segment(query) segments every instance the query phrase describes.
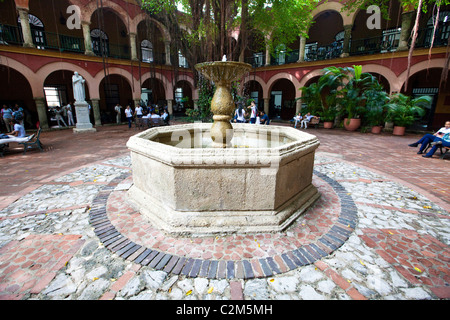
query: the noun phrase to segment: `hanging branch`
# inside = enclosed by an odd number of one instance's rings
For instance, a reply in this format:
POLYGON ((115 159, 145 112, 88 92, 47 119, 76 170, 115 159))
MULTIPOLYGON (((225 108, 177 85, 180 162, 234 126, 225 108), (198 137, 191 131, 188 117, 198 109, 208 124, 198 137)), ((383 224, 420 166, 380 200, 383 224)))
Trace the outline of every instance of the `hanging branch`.
POLYGON ((404 89, 406 92, 408 85, 408 81, 410 74, 410 69, 412 56, 416 41, 418 33, 419 21, 422 4, 423 0, 419 0, 415 22, 412 32, 412 39, 410 49, 408 55, 407 74, 405 84, 405 89, 404 89))

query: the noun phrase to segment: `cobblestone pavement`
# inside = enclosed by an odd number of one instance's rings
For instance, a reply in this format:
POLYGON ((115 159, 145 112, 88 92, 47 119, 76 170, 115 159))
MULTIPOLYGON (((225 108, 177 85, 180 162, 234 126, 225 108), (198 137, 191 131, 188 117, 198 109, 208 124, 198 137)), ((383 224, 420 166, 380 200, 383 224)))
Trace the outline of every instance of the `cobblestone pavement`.
MULTIPOLYGON (((282 234, 254 234, 247 236, 219 236, 205 239, 191 238, 172 238, 155 229, 127 204, 126 193, 132 183, 130 158, 123 143, 135 132, 116 127, 97 134, 111 135, 109 130, 122 132, 114 145, 75 136, 84 149, 67 153, 55 132, 43 134, 53 144, 44 153, 30 152, 25 155, 11 154, 0 160, 3 171, 10 166, 13 171, 1 174, 0 237, 0 300, 42 300, 53 299, 84 300, 140 300, 144 299, 173 300, 367 300, 433 300, 450 298, 450 225, 448 200, 443 196, 450 190, 444 184, 432 191, 396 175, 391 166, 371 168, 374 163, 383 163, 390 157, 389 148, 382 140, 391 138, 370 135, 371 145, 365 145, 364 154, 376 153, 376 144, 385 146, 386 154, 362 161, 359 155, 350 156, 331 147, 333 141, 342 143, 343 133, 329 134, 323 130, 309 130, 324 142, 316 153, 314 181, 322 196, 311 209, 282 234), (13 181, 7 177, 18 170, 14 164, 22 164, 22 175, 13 181), (107 231, 115 229, 124 240, 108 237, 107 231), (347 200, 354 208, 354 216, 344 211, 347 200), (213 277, 209 273, 213 261, 219 262, 213 277), (39 160, 47 160, 50 170, 44 171, 46 163, 34 164, 39 160), (208 269, 202 274, 202 267, 206 260, 208 269), (226 261, 225 269, 220 270, 221 261, 226 261), (340 231, 333 236, 329 228, 340 231)), ((404 164, 420 161, 419 166, 429 165, 432 170, 448 169, 448 160, 430 159, 416 159, 415 152, 405 147, 404 164)), ((351 134, 346 138, 350 144, 361 137, 351 134)), ((393 143, 403 143, 403 137, 393 143)))

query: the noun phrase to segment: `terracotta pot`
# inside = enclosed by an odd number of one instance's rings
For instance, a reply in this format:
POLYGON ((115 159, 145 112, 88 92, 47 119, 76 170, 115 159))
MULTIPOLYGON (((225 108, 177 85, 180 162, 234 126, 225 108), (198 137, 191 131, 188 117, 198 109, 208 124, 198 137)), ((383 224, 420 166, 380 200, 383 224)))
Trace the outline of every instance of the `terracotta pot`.
POLYGON ((323 125, 324 123, 324 128, 327 129, 331 129, 333 126, 333 122, 324 122, 323 125))
POLYGON ((376 134, 380 134, 382 127, 380 126, 373 126, 371 130, 371 133, 376 134))
POLYGON ((405 134, 405 130, 406 128, 404 127, 394 126, 393 131, 393 135, 403 136, 405 134))
POLYGON ((344 120, 344 128, 348 131, 354 131, 358 129, 360 127, 361 123, 361 119, 350 119, 350 120, 349 124, 347 121, 349 120, 346 118, 344 120))

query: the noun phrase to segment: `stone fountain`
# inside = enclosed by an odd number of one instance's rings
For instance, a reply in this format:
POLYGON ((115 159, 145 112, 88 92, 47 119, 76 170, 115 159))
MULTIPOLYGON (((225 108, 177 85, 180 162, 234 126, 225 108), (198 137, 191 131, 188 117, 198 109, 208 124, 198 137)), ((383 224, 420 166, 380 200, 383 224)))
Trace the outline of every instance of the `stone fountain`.
POLYGON ((320 145, 318 139, 314 136, 289 127, 242 124, 230 124, 234 107, 230 92, 231 82, 241 77, 252 67, 245 63, 220 61, 196 65, 197 69, 216 84, 217 88, 211 104, 214 123, 199 123, 151 128, 130 138, 127 145, 131 152, 133 184, 128 193, 128 198, 140 213, 156 226, 171 234, 201 236, 214 234, 233 233, 278 232, 285 229, 313 204, 320 195, 312 182, 315 149, 320 145))

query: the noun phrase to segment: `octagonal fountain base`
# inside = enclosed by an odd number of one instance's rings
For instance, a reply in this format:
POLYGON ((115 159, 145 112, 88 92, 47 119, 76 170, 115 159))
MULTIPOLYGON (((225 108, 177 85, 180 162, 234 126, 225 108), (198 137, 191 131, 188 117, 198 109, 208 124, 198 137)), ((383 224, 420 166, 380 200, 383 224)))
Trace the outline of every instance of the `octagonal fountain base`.
POLYGON ((234 133, 228 148, 211 148, 210 124, 193 124, 151 128, 130 138, 127 145, 131 152, 133 184, 128 193, 129 199, 135 208, 153 224, 170 234, 189 235, 205 235, 231 233, 276 232, 283 230, 311 206, 320 195, 312 182, 315 150, 320 144, 315 136, 287 127, 233 124, 234 133))

